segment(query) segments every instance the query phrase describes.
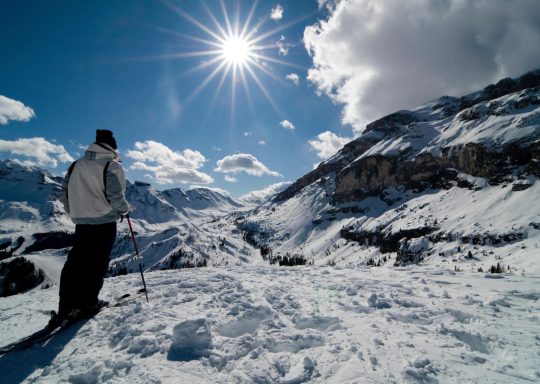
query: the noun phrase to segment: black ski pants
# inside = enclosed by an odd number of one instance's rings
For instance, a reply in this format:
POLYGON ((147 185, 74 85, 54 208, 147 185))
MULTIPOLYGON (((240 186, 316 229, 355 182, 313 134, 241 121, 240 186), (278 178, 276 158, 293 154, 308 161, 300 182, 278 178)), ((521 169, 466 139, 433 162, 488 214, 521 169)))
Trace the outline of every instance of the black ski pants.
POLYGON ((98 296, 103 284, 108 268, 110 255, 116 236, 116 222, 93 225, 83 224, 77 224, 75 230, 75 236, 73 248, 69 252, 67 260, 61 272, 60 291, 59 315, 64 316, 74 309, 81 309, 90 308, 96 305, 98 301, 98 296))

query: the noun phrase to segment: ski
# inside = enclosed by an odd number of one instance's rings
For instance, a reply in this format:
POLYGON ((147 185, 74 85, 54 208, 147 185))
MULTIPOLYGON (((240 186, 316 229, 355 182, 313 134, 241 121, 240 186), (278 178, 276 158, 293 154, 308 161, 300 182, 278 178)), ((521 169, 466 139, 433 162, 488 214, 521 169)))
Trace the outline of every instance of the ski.
POLYGON ((126 299, 135 299, 144 292, 141 288, 134 297, 131 294, 127 293, 119 297, 112 303, 107 303, 98 308, 92 316, 88 317, 74 318, 65 320, 59 327, 51 327, 47 326, 26 337, 0 348, 0 355, 2 355, 10 352, 26 350, 34 345, 46 342, 65 330, 77 323, 91 318, 105 308, 110 307, 120 307, 132 301, 126 299))

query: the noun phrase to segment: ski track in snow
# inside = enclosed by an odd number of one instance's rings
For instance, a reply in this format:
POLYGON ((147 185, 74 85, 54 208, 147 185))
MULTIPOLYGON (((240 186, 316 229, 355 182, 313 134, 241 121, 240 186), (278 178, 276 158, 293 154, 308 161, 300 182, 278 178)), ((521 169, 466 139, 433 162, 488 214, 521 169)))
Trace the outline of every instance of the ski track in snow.
MULTIPOLYGON (((255 267, 208 268, 153 272, 146 274, 150 303, 140 295, 123 307, 105 309, 94 318, 76 325, 44 345, 0 357, 0 375, 2 383, 94 383, 99 382, 122 383, 391 383, 526 383, 540 382, 540 287, 538 278, 507 274, 501 279, 491 279, 480 273, 461 273, 429 267, 353 269, 301 267, 255 267)), ((57 285, 52 288, 0 299, 0 343, 4 345, 38 329, 46 323, 48 311, 57 307, 57 285)), ((140 286, 139 276, 133 274, 106 280, 101 297, 112 300, 126 292, 135 292, 140 286)))

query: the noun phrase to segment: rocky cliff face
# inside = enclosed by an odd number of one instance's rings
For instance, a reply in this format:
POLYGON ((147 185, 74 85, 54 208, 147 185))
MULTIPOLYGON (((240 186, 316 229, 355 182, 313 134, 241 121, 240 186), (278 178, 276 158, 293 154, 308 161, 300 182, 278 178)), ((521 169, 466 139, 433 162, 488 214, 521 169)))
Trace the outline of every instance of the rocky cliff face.
POLYGON ((457 172, 462 172, 470 175, 489 179, 491 184, 496 184, 506 181, 505 176, 518 168, 521 175, 532 174, 538 174, 538 150, 539 142, 533 143, 514 143, 496 151, 490 151, 478 144, 471 143, 460 146, 444 148, 440 157, 427 153, 421 154, 410 160, 405 159, 401 156, 382 156, 378 155, 366 157, 343 169, 336 177, 335 201, 340 203, 358 200, 371 196, 379 196, 385 188, 401 186, 407 189, 424 190, 430 188, 443 188, 451 186, 451 181, 457 181, 457 172))
POLYGON ((402 265, 419 262, 441 263, 466 261, 472 264, 471 268, 485 268, 503 261, 535 270, 531 257, 540 237, 539 209, 532 203, 540 197, 540 69, 516 79, 505 79, 480 91, 459 98, 445 96, 414 109, 395 112, 369 124, 361 136, 344 146, 339 152, 275 196, 273 200, 251 212, 239 215, 239 228, 267 255, 301 254, 310 263, 322 265, 402 265))
POLYGON ((315 170, 305 175, 275 197, 275 201, 286 201, 307 186, 327 175, 335 174, 335 190, 332 197, 336 204, 360 200, 370 196, 378 196, 385 188, 401 186, 407 189, 423 190, 427 188, 450 186, 449 181, 455 181, 458 172, 489 179, 492 184, 503 182, 506 175, 518 170, 521 175, 538 174, 540 166, 539 150, 540 128, 540 71, 533 71, 517 79, 504 79, 478 92, 458 98, 446 96, 412 111, 400 111, 384 117, 368 125, 363 135, 344 146, 342 150, 329 160, 320 164, 315 170))

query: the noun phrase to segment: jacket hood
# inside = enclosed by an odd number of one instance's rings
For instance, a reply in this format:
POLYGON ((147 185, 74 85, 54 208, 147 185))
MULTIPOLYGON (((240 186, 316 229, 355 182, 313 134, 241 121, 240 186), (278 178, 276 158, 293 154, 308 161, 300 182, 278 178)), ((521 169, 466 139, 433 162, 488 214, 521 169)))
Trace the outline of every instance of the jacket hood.
POLYGON ((109 145, 104 143, 92 143, 87 149, 85 153, 85 157, 96 159, 105 158, 110 158, 120 162, 119 154, 109 145))

